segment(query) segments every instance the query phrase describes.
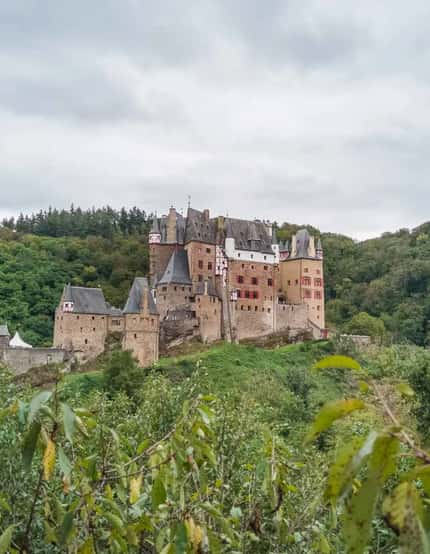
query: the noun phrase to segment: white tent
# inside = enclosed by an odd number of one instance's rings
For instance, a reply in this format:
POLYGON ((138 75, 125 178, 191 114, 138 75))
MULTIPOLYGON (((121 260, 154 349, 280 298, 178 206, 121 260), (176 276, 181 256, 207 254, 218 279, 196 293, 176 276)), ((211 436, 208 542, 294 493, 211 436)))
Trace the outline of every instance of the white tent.
POLYGON ((11 347, 28 348, 32 348, 32 346, 26 343, 20 336, 18 332, 16 332, 14 336, 10 341, 9 346, 11 347))

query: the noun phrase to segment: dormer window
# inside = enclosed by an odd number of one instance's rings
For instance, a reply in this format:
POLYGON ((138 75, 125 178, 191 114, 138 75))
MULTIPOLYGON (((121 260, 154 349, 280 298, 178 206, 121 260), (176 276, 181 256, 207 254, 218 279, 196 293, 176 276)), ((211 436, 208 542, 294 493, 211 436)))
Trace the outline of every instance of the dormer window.
POLYGON ((63 305, 63 311, 66 312, 73 312, 74 307, 74 303, 72 302, 64 302, 63 305))

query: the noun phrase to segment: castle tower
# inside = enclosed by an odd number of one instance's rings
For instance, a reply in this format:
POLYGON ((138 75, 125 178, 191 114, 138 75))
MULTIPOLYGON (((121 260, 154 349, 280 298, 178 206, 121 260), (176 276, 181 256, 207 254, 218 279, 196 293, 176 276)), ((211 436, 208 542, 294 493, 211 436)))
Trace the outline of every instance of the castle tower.
POLYGON ((147 366, 158 360, 159 352, 159 315, 150 290, 148 282, 146 278, 136 278, 132 285, 126 305, 123 311, 125 321, 124 326, 123 345, 123 349, 131 351, 138 361, 141 367, 147 366))
POLYGON ((281 275, 281 287, 289 302, 296 304, 305 303, 308 307, 309 313, 308 317, 314 328, 314 335, 318 337, 318 328, 323 336, 325 325, 325 315, 322 246, 319 239, 316 248, 314 237, 310 235, 306 228, 297 232, 292 238, 290 251, 286 245, 281 251, 280 271, 281 275))

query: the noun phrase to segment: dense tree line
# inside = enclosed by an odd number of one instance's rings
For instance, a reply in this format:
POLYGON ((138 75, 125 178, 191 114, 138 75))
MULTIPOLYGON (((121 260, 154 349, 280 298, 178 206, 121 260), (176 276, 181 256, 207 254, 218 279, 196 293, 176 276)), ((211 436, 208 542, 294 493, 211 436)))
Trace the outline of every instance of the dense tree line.
POLYGON ((83 210, 72 205, 69 210, 59 210, 51 208, 44 211, 40 210, 37 214, 25 215, 21 213, 18 218, 5 218, 2 223, 4 227, 22 233, 29 233, 41 236, 60 237, 68 236, 85 237, 89 235, 100 236, 104 238, 112 238, 115 234, 130 235, 137 234, 141 235, 147 233, 150 219, 144 211, 136 207, 129 209, 116 210, 108 206, 99 209, 83 210))
POLYGON ((98 236, 52 238, 16 233, 3 228, 0 232, 0 321, 7 321, 12 332, 18 329, 29 342, 36 345, 49 344, 52 339, 54 310, 59 301, 65 283, 70 282, 76 285, 102 287, 108 302, 115 306, 123 307, 133 278, 138 275, 146 275, 148 271, 148 254, 147 241, 144 235, 133 235, 129 236, 117 235, 109 239, 98 236))

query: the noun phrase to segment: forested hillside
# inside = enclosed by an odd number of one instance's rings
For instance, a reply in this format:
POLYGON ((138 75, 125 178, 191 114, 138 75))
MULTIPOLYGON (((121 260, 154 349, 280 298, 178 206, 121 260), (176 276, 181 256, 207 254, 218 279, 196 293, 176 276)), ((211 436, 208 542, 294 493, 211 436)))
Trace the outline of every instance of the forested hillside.
MULTIPOLYGON (((108 207, 97 210, 83 211, 78 208, 60 211, 52 209, 29 216, 22 215, 16 220, 5 220, 0 231, 0 320, 7 320, 12 330, 20 327, 26 339, 35 344, 48 344, 51 338, 53 313, 65 282, 91 286, 102 286, 108 301, 117 306, 123 306, 133 276, 148 273, 147 237, 151 216, 136 208, 116 211, 108 207)), ((405 229, 370 240, 357 242, 345 236, 328 233, 321 234, 325 257, 325 282, 328 325, 351 332, 385 334, 396 341, 407 340, 422 345, 427 344, 429 335, 430 303, 428 292, 430 285, 430 222, 412 231, 405 229)), ((289 238, 300 226, 283 223, 279 228, 280 239, 289 238)), ((316 235, 320 234, 316 228, 308 227, 316 235)))

